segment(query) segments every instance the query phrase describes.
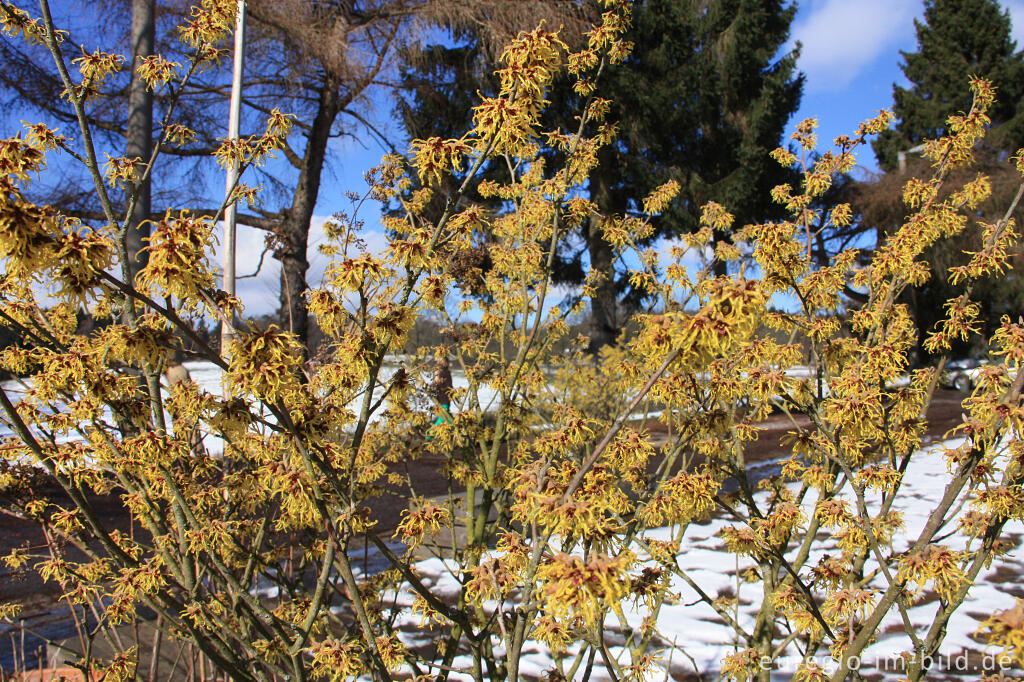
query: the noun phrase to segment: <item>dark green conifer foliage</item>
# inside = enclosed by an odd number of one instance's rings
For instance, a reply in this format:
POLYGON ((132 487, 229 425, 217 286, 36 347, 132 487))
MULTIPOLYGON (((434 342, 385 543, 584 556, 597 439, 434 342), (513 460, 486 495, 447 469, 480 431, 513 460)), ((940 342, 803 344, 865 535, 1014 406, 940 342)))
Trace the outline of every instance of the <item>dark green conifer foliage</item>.
POLYGON ((997 89, 997 102, 990 113, 995 128, 988 142, 999 148, 1014 150, 1024 142, 1024 60, 1011 37, 1012 24, 1008 13, 996 0, 925 0, 924 21, 915 20, 918 48, 916 52, 901 52, 904 62, 900 67, 911 84, 908 89, 894 84, 894 113, 898 121, 895 127, 880 136, 873 144, 880 167, 887 171, 898 168, 898 151, 911 149, 927 139, 933 139, 943 134, 948 116, 970 109, 971 102, 967 81, 969 74, 991 79, 997 89))
MULTIPOLYGON (((997 220, 1015 191, 1020 178, 1004 158, 1024 144, 1024 56, 1011 38, 1011 18, 996 0, 926 0, 923 21, 915 20, 918 45, 917 52, 904 52, 901 68, 911 84, 909 88, 893 85, 895 127, 881 134, 873 144, 879 164, 886 174, 874 182, 853 183, 853 204, 860 213, 862 230, 875 231, 879 242, 899 227, 909 212, 900 197, 903 184, 913 175, 927 177, 931 172, 930 164, 915 153, 907 154, 905 170, 901 172, 898 155, 944 133, 948 116, 970 109, 969 75, 991 78, 997 89, 997 102, 990 112, 993 128, 978 153, 981 171, 991 178, 994 197, 982 205, 978 218, 987 221, 997 220)), ((965 252, 980 249, 979 229, 973 224, 963 233, 933 245, 922 258, 930 265, 931 276, 925 284, 904 294, 904 300, 913 312, 921 344, 944 317, 944 303, 962 291, 948 283, 950 268, 968 262, 965 252)), ((981 305, 980 321, 984 335, 990 335, 1002 315, 1018 316, 1024 301, 1024 288, 1015 275, 981 281, 974 288, 972 298, 981 305)), ((953 355, 967 355, 984 351, 963 343, 954 345, 953 355)), ((972 177, 953 177, 946 191, 972 177)), ((1021 257, 1019 251, 1013 257, 1017 266, 1021 257)), ((1018 210, 1018 223, 1024 215, 1018 210)))
MULTIPOLYGON (((780 144, 786 123, 799 106, 804 77, 797 72, 795 51, 778 55, 787 41, 796 8, 780 0, 644 0, 634 5, 631 54, 625 63, 609 68, 598 85, 598 94, 613 101, 610 120, 620 122, 619 144, 605 151, 602 162, 590 178, 590 195, 603 215, 624 213, 638 209, 634 202, 672 178, 683 188, 665 214, 655 221, 658 236, 679 235, 697 230, 701 205, 715 200, 736 215, 736 225, 765 220, 779 214, 769 195, 771 188, 795 177, 769 158, 768 153, 780 144)), ((616 300, 635 306, 640 298, 622 281, 614 283, 614 267, 610 252, 601 241, 584 234, 589 264, 610 276, 606 284, 598 287, 592 302, 593 327, 590 341, 593 349, 612 342, 621 322, 616 316, 616 300)), ((569 258, 563 272, 570 276, 582 269, 569 258)))
MULTIPOLYGON (((637 0, 633 6, 633 25, 627 37, 634 49, 625 63, 607 67, 598 81, 596 95, 614 102, 608 119, 620 125, 618 141, 601 152, 601 165, 590 177, 589 194, 603 216, 638 211, 637 201, 668 180, 677 179, 683 190, 664 215, 655 221, 659 236, 688 233, 697 229, 701 205, 714 199, 736 215, 737 225, 771 218, 779 211, 770 198, 771 187, 795 178, 767 155, 781 143, 785 125, 799 105, 804 77, 797 70, 795 51, 782 53, 797 7, 782 0, 637 0)), ((465 47, 429 50, 405 78, 410 91, 398 108, 410 136, 443 135, 453 127, 446 117, 466 117, 457 89, 466 82, 457 72, 459 63, 479 74, 490 72, 479 64, 483 55, 471 33, 459 35, 465 47), (437 78, 435 90, 423 86, 432 78, 437 78)), ((616 313, 625 298, 628 306, 638 303, 638 295, 616 276, 614 254, 598 236, 598 224, 584 229, 576 249, 560 253, 555 275, 562 282, 579 283, 589 267, 607 275, 592 299, 591 349, 613 342, 621 323, 616 313)), ((554 86, 548 124, 574 130, 580 103, 568 87, 554 86)), ((595 2, 586 2, 588 12, 600 11, 595 2)), ((478 81, 477 88, 487 94, 489 83, 478 81)))
MULTIPOLYGON (((684 190, 660 224, 666 233, 682 233, 695 230, 701 204, 714 199, 736 214, 738 223, 763 219, 774 210, 768 192, 774 185, 793 178, 767 156, 780 143, 785 125, 799 105, 804 77, 796 71, 796 53, 778 54, 787 39, 796 7, 777 0, 645 0, 634 5, 633 51, 626 63, 610 68, 599 85, 599 93, 613 101, 611 120, 620 121, 621 133, 613 167, 603 169, 611 178, 612 193, 617 197, 642 197, 667 179, 678 179, 684 190)), ((620 199, 607 208, 625 209, 620 199)))

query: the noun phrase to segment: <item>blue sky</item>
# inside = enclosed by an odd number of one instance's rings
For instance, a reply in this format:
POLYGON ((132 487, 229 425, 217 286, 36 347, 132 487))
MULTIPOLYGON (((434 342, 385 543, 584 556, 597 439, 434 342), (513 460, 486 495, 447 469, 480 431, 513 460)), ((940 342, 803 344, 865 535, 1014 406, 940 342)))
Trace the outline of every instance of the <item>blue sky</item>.
MULTIPOLYGON (((893 83, 907 84, 899 67, 901 60, 900 51, 916 51, 916 38, 913 21, 923 15, 923 0, 799 0, 790 47, 798 41, 803 45, 798 67, 807 76, 801 107, 791 121, 789 132, 805 117, 819 118, 819 143, 822 147, 840 134, 851 134, 860 122, 891 106, 893 83)), ((338 141, 332 171, 338 184, 361 188, 363 171, 376 163, 385 150, 372 140, 363 145, 346 138, 338 141)), ((1024 0, 1002 0, 1001 5, 1010 12, 1019 49, 1024 46, 1024 0)), ((344 208, 343 202, 332 200, 328 191, 322 203, 325 213, 344 208)), ((867 169, 876 170, 873 154, 866 151, 860 160, 867 169)))
MULTIPOLYGON (((891 106, 893 82, 905 83, 900 68, 900 50, 911 51, 917 49, 913 20, 923 15, 923 0, 800 0, 788 50, 798 41, 803 45, 798 67, 807 75, 801 107, 791 121, 790 132, 800 120, 810 117, 818 118, 820 123, 820 143, 824 145, 839 135, 852 133, 861 121, 876 114, 878 110, 891 106)), ((337 182, 362 187, 362 171, 375 163, 384 150, 378 143, 370 139, 364 145, 347 138, 336 142, 334 170, 337 182)), ((1003 0, 1002 5, 1010 11, 1014 21, 1014 36, 1024 46, 1024 0, 1003 0)), ((325 197, 324 208, 329 211, 344 208, 343 204, 325 197)), ((867 166, 875 169, 873 156, 868 152, 861 161, 867 166)))
MULTIPOLYGON (((801 107, 790 123, 788 134, 802 118, 819 118, 819 149, 825 149, 837 135, 853 133, 859 122, 892 105, 892 83, 903 83, 900 50, 915 51, 916 41, 913 20, 923 14, 923 0, 798 0, 798 11, 792 29, 792 44, 799 40, 803 49, 798 65, 807 77, 801 107)), ((346 137, 333 141, 311 236, 309 283, 317 285, 328 261, 314 250, 323 240, 322 224, 332 213, 349 208, 345 191, 364 192, 363 172, 377 163, 385 150, 372 138, 359 141, 346 137)), ((250 314, 259 315, 278 307, 278 261, 267 257, 260 277, 238 281, 238 290, 250 314)), ((253 271, 263 248, 263 232, 242 227, 238 245, 238 272, 243 275, 253 271)), ((376 207, 367 204, 361 217, 366 223, 365 238, 371 248, 382 249, 386 242, 378 227, 376 207)), ((1002 6, 1010 12, 1019 49, 1024 45, 1024 0, 1002 0, 1002 6)), ((77 15, 85 9, 79 0, 55 3, 60 23, 76 24, 77 15)), ((862 149, 859 162, 867 172, 877 168, 870 148, 862 149)), ((389 104, 376 98, 378 106, 372 117, 382 121, 390 115, 389 104)), ((220 263, 219 253, 213 262, 220 263)))
MULTIPOLYGON (((893 82, 906 84, 900 69, 900 50, 913 51, 917 48, 913 20, 923 15, 923 0, 800 0, 791 38, 802 43, 802 53, 798 65, 807 77, 800 109, 791 121, 787 135, 802 118, 819 118, 819 149, 824 150, 837 135, 853 133, 860 122, 891 106, 893 82)), ((319 215, 311 235, 309 283, 317 285, 328 260, 315 252, 315 245, 323 240, 322 223, 331 213, 348 208, 344 191, 365 191, 363 172, 378 162, 385 150, 374 141, 357 142, 348 137, 335 141, 317 209, 319 215)), ((239 291, 251 315, 269 312, 277 307, 278 262, 267 257, 261 278, 239 281, 239 291)), ((242 228, 238 247, 239 273, 251 272, 263 246, 262 232, 242 228)), ((1024 45, 1024 0, 1003 0, 1002 5, 1011 12, 1018 48, 1024 45)), ((366 241, 374 249, 384 248, 384 236, 373 227, 376 223, 375 207, 367 206, 362 217, 367 223, 366 241)), ((858 161, 867 172, 877 169, 872 151, 868 147, 861 150, 858 161)), ((378 111, 379 116, 387 116, 388 111, 378 111)))
MULTIPOLYGON (((892 83, 907 84, 899 67, 902 61, 899 51, 916 51, 916 37, 913 20, 923 16, 923 2, 919 0, 801 0, 792 31, 793 39, 801 42, 803 47, 799 67, 807 76, 801 108, 791 123, 790 129, 803 118, 819 118, 819 147, 842 134, 851 134, 861 121, 874 115, 878 110, 892 107, 892 83)), ((1009 11, 1013 22, 1013 35, 1020 49, 1024 44, 1024 0, 1003 0, 1001 4, 1009 11)), ((877 169, 873 155, 868 148, 860 156, 859 162, 869 170, 877 169)))

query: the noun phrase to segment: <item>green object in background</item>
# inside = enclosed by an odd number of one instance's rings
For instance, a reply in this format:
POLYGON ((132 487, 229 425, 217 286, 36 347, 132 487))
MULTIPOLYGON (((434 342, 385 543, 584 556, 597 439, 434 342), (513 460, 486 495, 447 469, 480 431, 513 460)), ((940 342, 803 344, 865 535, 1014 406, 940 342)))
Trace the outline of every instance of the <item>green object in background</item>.
MULTIPOLYGON (((449 404, 442 404, 441 407, 442 408, 431 428, 445 423, 449 423, 450 421, 447 415, 449 408, 449 404)), ((430 429, 428 429, 428 435, 426 436, 426 440, 431 440, 430 429)))

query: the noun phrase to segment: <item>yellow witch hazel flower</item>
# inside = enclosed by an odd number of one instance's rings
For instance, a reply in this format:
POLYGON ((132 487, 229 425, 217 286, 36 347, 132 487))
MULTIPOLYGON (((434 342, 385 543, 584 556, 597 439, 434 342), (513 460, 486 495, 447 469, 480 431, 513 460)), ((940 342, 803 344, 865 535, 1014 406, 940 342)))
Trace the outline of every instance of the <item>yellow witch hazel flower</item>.
POLYGON ((471 145, 462 139, 444 140, 438 137, 432 137, 424 140, 414 140, 411 144, 411 151, 413 155, 413 164, 416 169, 421 181, 427 184, 433 182, 440 183, 444 172, 459 170, 463 159, 471 152, 471 145))
POLYGON ((688 523, 692 520, 705 520, 715 505, 715 497, 720 487, 720 482, 716 480, 708 473, 693 473, 681 472, 663 484, 653 498, 639 513, 644 522, 652 526, 664 524, 688 523))
POLYGON ((915 584, 917 588, 916 593, 920 593, 926 584, 932 581, 935 592, 945 600, 949 600, 960 587, 966 576, 961 566, 967 556, 966 552, 954 551, 940 545, 930 545, 918 552, 905 556, 899 561, 898 577, 905 582, 915 584))
POLYGON ((312 672, 315 679, 329 680, 327 682, 341 682, 345 680, 358 678, 364 671, 361 656, 365 649, 364 645, 354 641, 343 642, 332 638, 320 642, 309 649, 313 656, 312 665, 312 672))
MULTIPOLYGON (((0 29, 5 35, 15 37, 20 35, 27 43, 41 45, 45 44, 47 30, 39 19, 33 17, 23 10, 5 2, 0 13, 0 29)), ((66 31, 58 31, 55 37, 58 42, 62 42, 66 36, 66 31)))
MULTIPOLYGON (((1013 438, 1024 426, 1015 372, 1024 361, 1024 325, 1004 319, 991 344, 1006 361, 984 368, 966 408, 966 444, 927 474, 949 478, 950 504, 937 506, 919 551, 904 555, 900 496, 912 487, 935 371, 914 373, 908 386, 893 388, 919 341, 906 293, 930 277, 924 249, 953 235, 982 239, 949 279, 961 288, 1013 266, 1019 229, 1008 220, 974 224, 995 183, 980 175, 951 189, 948 168, 968 161, 986 124, 992 88, 978 80, 975 108, 950 120, 951 139, 928 144, 936 177, 909 180, 903 192, 911 216, 874 252, 854 247, 827 258, 816 242, 865 221, 855 204, 828 205, 839 175, 853 169, 852 149, 889 125, 884 113, 821 155, 777 149, 771 157, 804 176, 770 192, 789 217, 739 228, 724 202, 701 207, 698 231, 684 236, 666 268, 654 247, 654 217, 675 207, 681 180, 628 199, 626 215, 610 213, 586 188, 618 132, 611 101, 591 96, 628 52, 629 0, 602 0, 600 26, 569 46, 545 27, 521 33, 502 55, 498 93, 472 109, 474 128, 463 137, 415 139, 408 159, 391 156, 369 174, 369 200, 389 203, 387 254, 370 253, 357 216, 339 216, 328 228, 326 283, 302 296, 326 338, 309 364, 300 338, 275 326, 241 332, 221 358, 194 326, 238 301, 214 290, 212 222, 188 213, 168 213, 153 222, 146 266, 124 286, 105 275, 115 264, 112 225, 96 231, 25 199, 20 187, 43 173, 48 152, 78 146, 42 125, 0 142, 0 321, 19 336, 0 363, 26 381, 2 382, 0 423, 19 433, 0 442, 2 502, 25 492, 16 514, 47 526, 98 556, 84 565, 56 553, 36 569, 63 584, 71 603, 101 603, 107 622, 130 621, 141 598, 162 613, 177 637, 182 623, 225 676, 261 678, 418 679, 451 674, 521 679, 524 648, 542 642, 558 653, 550 679, 579 678, 588 659, 622 681, 655 678, 667 606, 702 609, 721 631, 737 633, 719 670, 724 680, 764 679, 766 661, 798 649, 859 655, 875 634, 866 627, 930 588, 944 601, 931 632, 942 632, 969 584, 967 567, 1013 549, 1007 538, 989 537, 1000 522, 1024 516, 1024 447, 1013 438), (620 274, 651 302, 645 313, 622 321, 622 342, 593 355, 571 331, 606 281, 595 266, 579 292, 561 303, 552 264, 575 251, 581 233, 604 241, 620 274), (83 502, 65 509, 37 491, 38 475, 20 473, 17 462, 34 458, 70 494, 117 496, 141 533, 106 533, 83 502), (685 527, 718 512, 724 549, 737 555, 740 598, 696 570, 692 548, 707 546, 685 527), (166 372, 170 352, 183 347, 225 369, 223 397, 166 372), (541 113, 555 81, 565 75, 582 100, 573 129, 544 130, 541 113), (354 564, 391 532, 410 549, 379 574, 354 564), (788 430, 792 453, 779 470, 759 468, 757 439, 777 441, 788 430), (371 513, 376 497, 406 492, 406 508, 390 522, 371 513), (436 646, 405 648, 413 613, 436 646), (446 180, 498 160, 460 191, 446 180), (421 561, 426 549, 438 551, 452 582, 421 561), (890 557, 896 577, 873 568, 877 550, 890 557), (621 641, 603 641, 617 619, 621 641), (41 283, 58 301, 37 301, 41 283), (84 314, 102 321, 84 333, 84 314), (437 402, 448 408, 432 429, 437 402)), ((192 54, 187 66, 151 55, 137 67, 146 85, 173 100, 190 74, 225 57, 237 1, 195 0, 181 34, 192 54)), ((273 109, 261 134, 220 143, 214 158, 223 166, 258 164, 283 148, 294 118, 273 109)), ((951 303, 924 350, 977 340, 984 310, 968 293, 951 303)), ((982 624, 992 643, 1024 662, 1023 602, 982 624)), ((70 94, 78 102, 122 65, 118 56, 98 51, 76 60, 84 82, 70 94)), ((152 168, 112 150, 97 193, 138 184, 152 168)), ((50 30, 0 0, 2 30, 54 44, 50 30)), ((188 144, 199 132, 167 123, 158 146, 188 144)), ((801 122, 793 139, 807 152, 815 150, 816 121, 801 122)), ((824 671, 806 661, 794 679, 823 680, 824 671)), ((230 200, 255 200, 257 188, 239 184, 230 200)), ((16 550, 11 564, 36 560, 16 550)))
POLYGON ((191 6, 191 18, 187 23, 180 27, 180 39, 185 43, 194 48, 201 48, 205 45, 214 45, 226 36, 234 25, 237 6, 236 0, 200 0, 199 4, 191 6))
POLYGON ((418 547, 426 538, 451 522, 451 512, 449 508, 424 499, 419 501, 415 509, 408 509, 402 512, 403 518, 395 532, 395 536, 400 538, 412 549, 418 547))
POLYGON ((117 54, 112 54, 98 50, 92 53, 83 53, 83 56, 72 60, 78 67, 82 76, 81 85, 75 86, 76 96, 86 101, 96 93, 99 85, 112 74, 116 73, 122 69, 126 60, 124 56, 117 54))
POLYGON ((1003 656, 1011 657, 1016 665, 1024 667, 1024 601, 1018 598, 1013 608, 997 612, 981 623, 977 633, 980 637, 987 638, 990 645, 1003 648, 1003 656))
POLYGON ((104 176, 111 187, 130 186, 138 182, 144 170, 145 165, 142 159, 138 157, 131 158, 125 157, 112 157, 107 153, 107 161, 104 165, 104 176))
POLYGON ((203 292, 213 286, 214 278, 208 264, 208 256, 214 241, 211 221, 203 217, 193 217, 187 211, 174 218, 168 210, 163 219, 153 225, 149 242, 145 249, 149 255, 147 265, 136 275, 140 289, 155 295, 177 297, 188 306, 198 307, 203 299, 203 292))
POLYGON ((707 303, 694 313, 676 311, 640 317, 641 331, 633 342, 634 349, 644 357, 662 358, 674 351, 679 353, 678 365, 687 368, 706 367, 714 358, 726 355, 733 348, 748 339, 756 329, 760 315, 764 308, 765 297, 757 280, 720 277, 702 283, 702 289, 707 297, 707 303))
POLYGON ((533 630, 531 634, 531 638, 544 642, 553 652, 561 652, 579 636, 571 622, 547 615, 542 615, 535 620, 533 630))
POLYGON ((140 76, 147 83, 147 90, 155 90, 170 83, 177 74, 181 66, 179 63, 171 61, 159 55, 150 55, 143 58, 137 70, 140 76))
POLYGON ((301 364, 298 360, 300 354, 295 335, 271 325, 267 330, 241 334, 232 344, 229 371, 224 375, 229 388, 234 395, 252 394, 269 403, 274 403, 298 390, 300 385, 297 369, 301 364))
POLYGON ((57 284, 56 295, 63 299, 87 304, 87 298, 96 294, 95 288, 99 280, 99 273, 110 268, 113 263, 115 249, 112 241, 103 235, 88 228, 67 231, 59 240, 55 256, 56 265, 54 275, 54 279, 57 284))
POLYGON ((757 678, 757 674, 762 668, 761 662, 762 656, 760 651, 748 648, 729 655, 721 663, 721 675, 723 680, 730 680, 734 682, 743 682, 757 678))
POLYGON ((678 182, 674 180, 670 180, 657 188, 648 197, 644 198, 643 207, 644 214, 652 215, 658 214, 664 211, 678 194, 680 190, 680 186, 678 182))
POLYGON ((544 87, 550 83, 562 65, 567 46, 559 37, 557 32, 549 32, 540 27, 530 32, 523 32, 504 50, 501 60, 507 67, 496 71, 500 78, 502 90, 510 92, 520 89, 520 96, 541 97, 544 87))
POLYGON ((558 620, 570 616, 579 618, 587 628, 596 624, 606 608, 618 608, 618 603, 628 594, 630 585, 628 570, 635 563, 636 557, 631 551, 624 551, 615 558, 596 555, 587 560, 577 556, 561 553, 546 560, 537 571, 537 577, 540 584, 538 596, 545 604, 544 612, 558 620))
POLYGON ((526 151, 536 135, 537 119, 545 101, 547 87, 562 64, 567 47, 556 34, 539 28, 531 32, 522 32, 503 52, 501 60, 506 66, 497 72, 502 84, 498 97, 485 98, 474 110, 474 136, 483 144, 489 144, 492 152, 496 154, 509 153, 518 156, 526 151))

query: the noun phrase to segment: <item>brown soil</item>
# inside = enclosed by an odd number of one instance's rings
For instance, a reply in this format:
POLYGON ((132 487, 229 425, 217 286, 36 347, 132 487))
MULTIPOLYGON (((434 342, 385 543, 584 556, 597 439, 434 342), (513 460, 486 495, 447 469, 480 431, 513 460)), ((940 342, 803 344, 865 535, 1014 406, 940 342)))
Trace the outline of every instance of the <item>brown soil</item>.
MULTIPOLYGON (((30 567, 17 570, 11 569, 0 562, 0 603, 17 603, 22 605, 22 612, 28 626, 66 616, 67 610, 58 601, 57 585, 44 583, 30 567)), ((928 413, 927 443, 938 440, 961 421, 963 394, 951 390, 937 389, 928 413)), ((0 513, 0 557, 6 556, 12 549, 25 548, 42 553, 45 548, 44 536, 37 525, 0 513)), ((780 440, 793 426, 785 415, 773 415, 762 423, 757 445, 751 448, 750 462, 767 461, 786 456, 789 451, 782 447, 780 440)), ((447 478, 440 471, 440 460, 426 458, 407 462, 403 470, 416 485, 416 494, 427 497, 445 494, 449 491, 447 478)), ((380 534, 387 536, 398 525, 405 498, 397 494, 385 494, 369 504, 380 534)), ((133 531, 131 519, 117 495, 93 498, 93 504, 101 519, 110 527, 128 533, 133 531)), ((56 486, 48 487, 45 494, 56 504, 70 506, 70 501, 56 486)), ((9 667, 10 643, 0 641, 0 669, 9 667)), ((653 420, 646 425, 655 436, 665 427, 653 420)), ((0 624, 0 638, 8 640, 9 630, 0 624)))

